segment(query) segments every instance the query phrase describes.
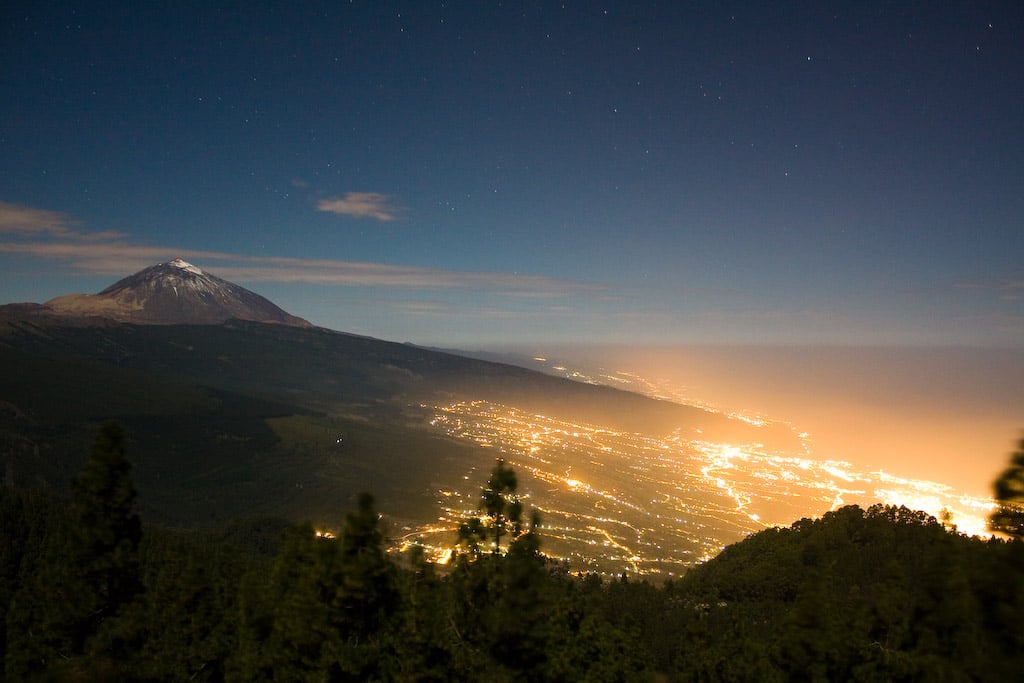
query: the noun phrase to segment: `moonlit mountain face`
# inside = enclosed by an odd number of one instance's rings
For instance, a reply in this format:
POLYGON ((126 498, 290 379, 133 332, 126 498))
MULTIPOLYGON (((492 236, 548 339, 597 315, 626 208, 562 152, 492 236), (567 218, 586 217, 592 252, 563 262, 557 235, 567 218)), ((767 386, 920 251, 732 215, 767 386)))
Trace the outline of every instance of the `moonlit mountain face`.
POLYGON ((309 327, 308 321, 289 314, 263 297, 242 287, 214 276, 181 259, 155 265, 119 281, 95 295, 68 295, 51 300, 45 305, 58 314, 81 316, 97 316, 124 322, 151 324, 218 324, 230 319, 238 319, 309 327))

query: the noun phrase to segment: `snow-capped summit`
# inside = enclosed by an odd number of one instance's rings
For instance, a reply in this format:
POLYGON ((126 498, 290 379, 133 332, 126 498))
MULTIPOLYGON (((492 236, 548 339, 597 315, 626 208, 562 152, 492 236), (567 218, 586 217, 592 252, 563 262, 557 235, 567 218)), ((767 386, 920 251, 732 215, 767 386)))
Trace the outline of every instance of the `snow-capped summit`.
POLYGON ((166 264, 200 275, 204 274, 202 270, 180 258, 176 258, 166 264))
POLYGON ((79 316, 96 316, 119 321, 149 324, 214 324, 233 319, 278 323, 299 326, 311 326, 307 321, 287 313, 265 298, 238 285, 216 277, 177 257, 171 261, 152 266, 119 281, 94 295, 71 295, 59 297, 46 303, 46 307, 59 314, 79 316))

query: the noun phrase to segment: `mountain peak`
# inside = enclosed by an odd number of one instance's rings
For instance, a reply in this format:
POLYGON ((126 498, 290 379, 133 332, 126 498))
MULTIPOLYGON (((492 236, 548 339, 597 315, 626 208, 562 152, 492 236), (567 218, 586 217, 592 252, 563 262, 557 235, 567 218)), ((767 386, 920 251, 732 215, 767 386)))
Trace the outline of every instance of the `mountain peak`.
POLYGON ((168 265, 182 269, 197 274, 202 275, 203 271, 190 263, 187 262, 180 258, 176 258, 166 264, 168 265))
POLYGON ((47 307, 58 314, 102 318, 144 324, 219 324, 231 319, 237 319, 309 327, 310 323, 286 312, 265 298, 245 288, 217 277, 180 258, 154 265, 116 282, 95 295, 78 294, 59 297, 46 303, 47 307))

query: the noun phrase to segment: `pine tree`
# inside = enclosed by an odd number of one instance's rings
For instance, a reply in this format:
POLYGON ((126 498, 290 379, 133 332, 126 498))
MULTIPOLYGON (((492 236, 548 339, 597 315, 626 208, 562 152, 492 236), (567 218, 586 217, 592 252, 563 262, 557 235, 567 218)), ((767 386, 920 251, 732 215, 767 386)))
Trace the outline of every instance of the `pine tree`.
POLYGON ((136 494, 125 452, 123 430, 115 423, 104 424, 93 443, 88 461, 73 482, 70 509, 52 526, 37 572, 16 593, 8 615, 9 645, 5 665, 8 676, 15 678, 48 669, 55 677, 114 675, 111 668, 137 646, 127 608, 141 592, 138 551, 142 534, 140 521, 135 509, 136 494))
POLYGON ((525 676, 529 680, 537 680, 545 664, 545 654, 549 617, 546 609, 547 597, 544 593, 548 577, 540 550, 540 541, 537 532, 540 522, 539 514, 534 511, 529 531, 512 540, 506 555, 502 558, 492 588, 491 611, 486 621, 492 657, 502 665, 525 676))
POLYGON ((230 677, 239 680, 367 680, 385 678, 390 661, 383 638, 402 604, 394 568, 384 552, 384 539, 371 495, 361 494, 357 511, 349 514, 339 539, 317 535, 309 524, 293 528, 277 557, 268 582, 254 576, 246 581, 239 599, 241 609, 239 651, 232 661, 230 677))
POLYGON ((1024 438, 1022 438, 1016 451, 1011 456, 1010 466, 1001 474, 994 484, 994 493, 999 508, 990 516, 990 527, 992 531, 1005 534, 1016 539, 1024 539, 1024 438))
POLYGON ((97 630, 103 621, 113 616, 141 592, 138 550, 142 534, 141 522, 135 508, 136 492, 131 475, 131 466, 125 456, 124 433, 117 423, 108 423, 102 427, 92 447, 90 456, 83 469, 72 483, 72 506, 75 518, 74 561, 87 588, 83 601, 87 610, 78 626, 81 640, 97 630))
POLYGON ((359 495, 357 511, 347 514, 345 526, 340 539, 341 566, 343 571, 343 590, 339 591, 339 603, 345 614, 345 625, 350 629, 363 633, 372 633, 380 629, 394 609, 398 599, 394 568, 385 553, 384 546, 385 539, 379 528, 379 516, 375 510, 373 496, 367 492, 359 495))
POLYGON ((502 459, 498 459, 495 467, 481 495, 481 509, 487 517, 494 537, 494 553, 500 552, 502 536, 507 533, 515 537, 522 531, 522 502, 516 497, 517 481, 515 473, 511 468, 506 466, 502 459))

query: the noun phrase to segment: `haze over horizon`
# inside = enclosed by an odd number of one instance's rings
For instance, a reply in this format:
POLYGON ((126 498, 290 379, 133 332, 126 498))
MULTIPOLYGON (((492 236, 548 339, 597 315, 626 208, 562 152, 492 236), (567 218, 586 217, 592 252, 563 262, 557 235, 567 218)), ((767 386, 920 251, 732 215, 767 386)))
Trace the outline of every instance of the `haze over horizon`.
POLYGON ((701 346, 693 345, 633 347, 551 345, 505 351, 546 358, 544 363, 522 363, 550 371, 552 365, 564 366, 568 372, 582 371, 610 385, 642 391, 673 400, 790 424, 798 432, 807 432, 812 455, 819 460, 843 460, 860 467, 909 478, 926 479, 978 497, 991 497, 993 482, 1024 432, 1024 391, 1024 349, 988 349, 891 347, 701 346), (608 377, 640 380, 628 385, 608 377))

